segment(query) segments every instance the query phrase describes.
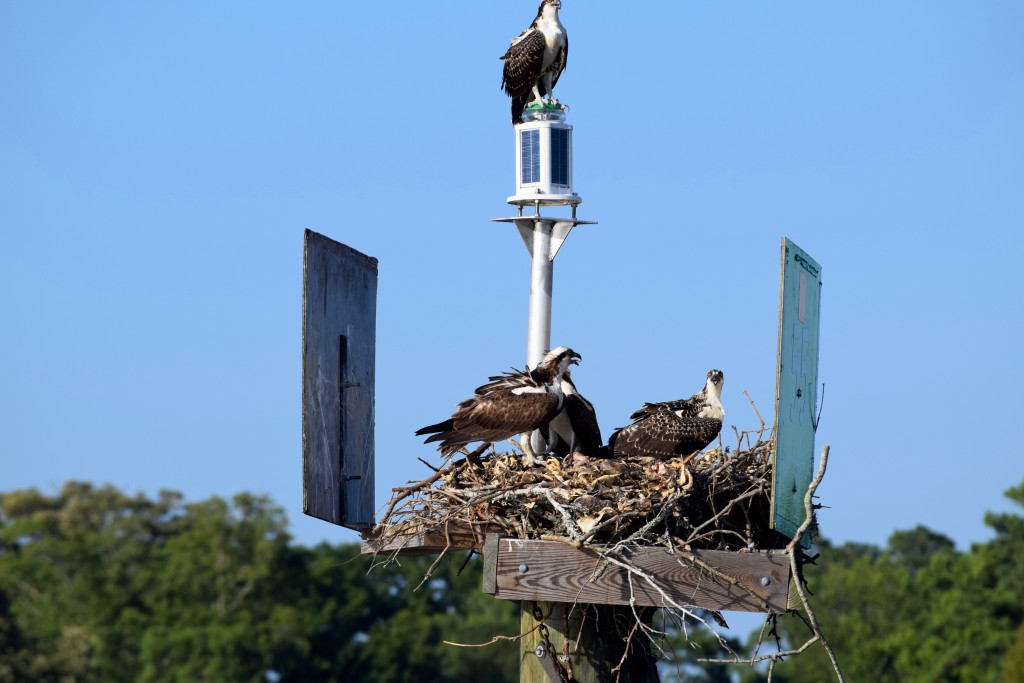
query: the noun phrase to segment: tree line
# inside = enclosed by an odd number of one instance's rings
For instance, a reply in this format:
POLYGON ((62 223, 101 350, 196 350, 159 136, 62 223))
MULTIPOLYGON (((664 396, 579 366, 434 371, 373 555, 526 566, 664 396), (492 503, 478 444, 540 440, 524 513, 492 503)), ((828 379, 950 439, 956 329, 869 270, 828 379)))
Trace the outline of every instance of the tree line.
MULTIPOLYGON (((297 545, 288 534, 286 513, 267 498, 248 493, 187 503, 179 492, 164 491, 154 498, 81 482, 69 482, 55 495, 22 489, 0 494, 0 683, 257 683, 518 681, 518 644, 504 639, 484 647, 460 647, 443 642, 476 645, 518 632, 518 605, 492 598, 481 591, 481 562, 461 555, 443 560, 424 584, 422 580, 434 558, 407 558, 388 564, 360 554, 358 544, 297 545)), ((959 552, 949 538, 923 527, 895 533, 884 548, 857 543, 817 545, 818 561, 805 569, 815 611, 850 681, 1024 681, 1024 516, 990 513, 985 518, 995 537, 959 552)), ((767 679, 766 667, 697 665, 696 658, 723 654, 715 638, 690 628, 688 637, 667 621, 662 680, 753 683, 767 679)), ((830 680, 830 668, 823 652, 812 648, 775 666, 771 680, 788 683, 830 680)), ((803 643, 806 631, 796 616, 779 616, 775 631, 783 648, 803 643)), ((757 634, 729 640, 738 653, 750 653, 757 634)), ((1024 483, 1006 494, 1024 508, 1024 483)))

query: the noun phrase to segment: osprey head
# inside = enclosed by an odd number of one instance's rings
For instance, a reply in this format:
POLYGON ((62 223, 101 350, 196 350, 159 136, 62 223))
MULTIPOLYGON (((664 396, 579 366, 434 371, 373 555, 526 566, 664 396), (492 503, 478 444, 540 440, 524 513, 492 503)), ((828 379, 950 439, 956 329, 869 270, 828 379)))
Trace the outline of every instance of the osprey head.
POLYGON ((544 369, 552 373, 553 376, 559 377, 567 370, 570 365, 578 364, 582 357, 570 348, 563 346, 559 346, 554 348, 547 352, 542 360, 538 365, 538 369, 544 369))
POLYGON ((713 369, 707 373, 707 379, 705 387, 705 393, 711 396, 720 397, 724 382, 724 374, 721 370, 713 369))
POLYGON ((560 0, 542 0, 539 7, 537 16, 538 20, 545 12, 547 10, 557 13, 561 6, 560 0))
POLYGON ((546 353, 541 363, 552 361, 557 362, 568 361, 569 364, 578 364, 582 359, 581 355, 577 353, 570 348, 563 346, 559 346, 552 349, 546 353))

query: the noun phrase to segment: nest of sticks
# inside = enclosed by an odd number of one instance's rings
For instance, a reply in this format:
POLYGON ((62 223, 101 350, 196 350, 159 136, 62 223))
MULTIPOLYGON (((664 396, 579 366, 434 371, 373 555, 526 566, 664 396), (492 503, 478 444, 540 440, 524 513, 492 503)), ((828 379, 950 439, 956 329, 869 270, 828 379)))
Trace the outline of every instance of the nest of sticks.
POLYGON ((678 548, 736 551, 784 548, 788 540, 769 528, 773 441, 764 438, 764 427, 760 431, 736 432, 738 444, 731 452, 720 443, 717 448, 690 457, 665 460, 643 457, 599 459, 573 454, 560 459, 552 457, 530 467, 517 442, 512 452, 465 453, 425 479, 396 490, 374 534, 380 547, 401 547, 401 539, 427 532, 448 540, 450 548, 481 546, 488 532, 521 539, 559 540, 577 546, 629 543, 639 545, 671 545, 678 548))
MULTIPOLYGON (((767 614, 752 657, 738 655, 704 616, 670 600, 665 611, 681 623, 689 619, 704 625, 729 656, 712 659, 697 658, 700 663, 751 665, 767 661, 769 676, 781 659, 799 654, 818 641, 825 648, 839 682, 843 680, 835 654, 822 633, 802 585, 802 564, 814 561, 805 555, 797 542, 805 529, 813 537, 817 535, 816 504, 810 503, 826 469, 829 447, 823 447, 819 468, 803 499, 808 517, 791 541, 770 528, 770 501, 773 464, 773 440, 765 437, 766 427, 762 419, 760 429, 741 432, 734 428, 736 448, 725 448, 720 435, 717 448, 685 458, 664 460, 642 457, 597 459, 575 454, 531 465, 516 441, 512 452, 499 453, 490 444, 463 454, 439 469, 420 459, 434 473, 422 480, 396 490, 385 512, 372 534, 378 553, 388 553, 387 562, 397 559, 409 539, 432 534, 436 544, 426 552, 441 552, 422 580, 423 586, 448 550, 482 549, 486 534, 496 533, 513 538, 560 541, 577 547, 592 546, 602 557, 634 574, 621 552, 630 546, 661 546, 670 549, 740 551, 787 549, 802 613, 794 612, 810 630, 804 645, 785 650, 775 628, 775 615, 767 614), (775 637, 776 651, 760 655, 761 644, 766 632, 775 637)), ((639 630, 652 643, 667 634, 655 630, 633 607, 636 623, 626 637, 626 651, 639 630)), ((720 614, 712 610, 707 615, 725 627, 720 614)), ((497 636, 484 646, 507 637, 497 636)))

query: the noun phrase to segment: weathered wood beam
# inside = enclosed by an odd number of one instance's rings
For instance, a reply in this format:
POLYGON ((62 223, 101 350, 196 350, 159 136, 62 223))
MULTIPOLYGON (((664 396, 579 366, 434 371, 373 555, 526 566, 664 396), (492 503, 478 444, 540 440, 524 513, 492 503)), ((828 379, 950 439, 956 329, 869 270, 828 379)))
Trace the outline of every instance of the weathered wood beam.
POLYGON ((783 613, 787 609, 790 569, 787 553, 781 551, 771 552, 678 551, 675 555, 662 547, 635 547, 628 550, 625 560, 635 573, 601 559, 599 550, 587 548, 580 549, 555 541, 523 540, 488 536, 484 549, 484 591, 499 598, 510 600, 625 605, 633 601, 638 605, 661 607, 679 606, 721 610, 783 613), (652 577, 658 587, 644 579, 642 575, 652 577))
POLYGON ((444 551, 460 551, 474 549, 479 550, 483 545, 482 541, 488 534, 492 535, 501 528, 492 525, 482 524, 450 524, 446 526, 425 528, 420 524, 410 524, 407 529, 391 530, 384 538, 378 529, 367 530, 362 533, 361 554, 396 554, 402 556, 410 556, 438 554, 444 551))

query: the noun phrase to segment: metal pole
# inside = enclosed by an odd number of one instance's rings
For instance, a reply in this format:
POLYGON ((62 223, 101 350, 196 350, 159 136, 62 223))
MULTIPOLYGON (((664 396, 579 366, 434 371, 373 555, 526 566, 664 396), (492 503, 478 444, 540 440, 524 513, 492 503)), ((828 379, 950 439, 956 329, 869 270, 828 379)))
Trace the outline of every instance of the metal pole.
POLYGON ((548 220, 535 220, 531 253, 532 260, 531 269, 529 314, 528 319, 528 334, 527 365, 532 368, 537 366, 550 346, 553 263, 551 256, 551 241, 553 222, 548 220))
MULTIPOLYGON (((529 310, 528 323, 527 364, 531 369, 537 367, 550 346, 551 312, 553 269, 553 260, 551 256, 551 241, 553 222, 544 220, 534 220, 533 232, 529 310)), ((531 450, 535 453, 543 453, 548 447, 539 431, 534 431, 529 438, 531 450)))

